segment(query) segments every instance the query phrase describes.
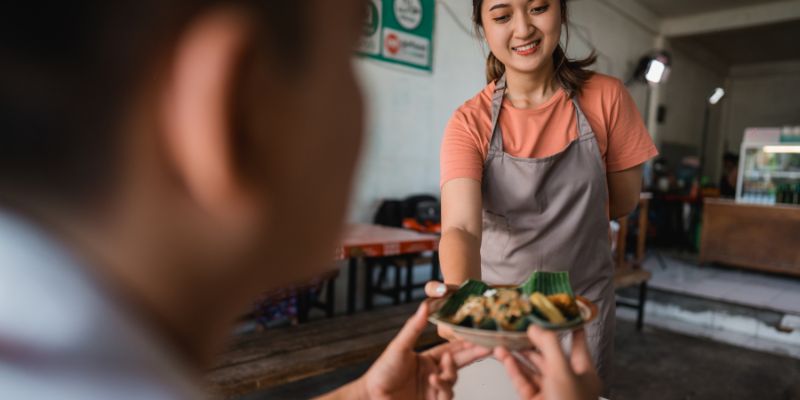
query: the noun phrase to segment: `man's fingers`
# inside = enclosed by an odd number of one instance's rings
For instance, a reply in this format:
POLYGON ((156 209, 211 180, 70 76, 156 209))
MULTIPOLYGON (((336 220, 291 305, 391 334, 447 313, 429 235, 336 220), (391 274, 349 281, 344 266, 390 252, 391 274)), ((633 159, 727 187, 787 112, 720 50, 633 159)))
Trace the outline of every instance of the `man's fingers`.
POLYGON ((428 380, 429 384, 429 390, 424 391, 427 393, 426 398, 441 399, 449 399, 453 398, 453 383, 448 382, 444 381, 438 376, 434 373, 431 373, 428 380))
POLYGON ((419 307, 417 311, 405 324, 401 330, 392 342, 391 346, 398 346, 402 349, 412 350, 418 338, 423 331, 427 323, 428 311, 428 305, 424 301, 419 307))
POLYGON ((444 325, 438 325, 437 328, 437 332, 439 336, 443 339, 450 341, 455 340, 457 339, 452 329, 451 328, 444 325))
POLYGON ((454 341, 448 342, 434 347, 425 351, 423 354, 428 355, 438 360, 439 360, 444 353, 451 352, 457 352, 463 349, 474 347, 471 343, 460 340, 456 340, 454 341))
POLYGON ((478 360, 486 357, 491 354, 491 350, 489 349, 478 346, 471 346, 452 353, 454 364, 458 369, 462 368, 473 363, 478 360))
POLYGON ((527 335, 532 344, 536 347, 542 356, 551 363, 565 363, 566 359, 559 338, 555 332, 541 328, 535 325, 532 325, 528 328, 527 335))
POLYGON ((454 285, 446 285, 445 283, 437 281, 428 281, 425 286, 425 292, 426 296, 433 298, 439 298, 443 297, 452 292, 458 289, 458 287, 454 285))
POLYGON ((457 372, 456 374, 457 367, 454 361, 453 356, 449 353, 445 353, 442 357, 439 364, 441 372, 440 371, 439 377, 441 380, 450 384, 454 384, 457 377, 457 372))
POLYGON ((443 355, 447 353, 451 355, 457 370, 472 363, 477 360, 485 357, 491 354, 491 350, 460 340, 455 341, 440 345, 426 351, 424 354, 432 357, 437 360, 440 360, 443 355))
POLYGON ((577 373, 582 373, 594 370, 594 364, 589 351, 585 330, 582 328, 573 332, 572 341, 572 347, 570 360, 573 370, 577 373))
POLYGON ((532 398, 538 391, 532 382, 531 377, 522 370, 512 355, 506 350, 502 348, 496 348, 495 353, 496 357, 502 362, 514 386, 521 398, 532 398))
POLYGON ((531 352, 528 356, 528 357, 535 367, 541 372, 543 371, 547 371, 548 367, 547 363, 543 356, 539 353, 531 352))

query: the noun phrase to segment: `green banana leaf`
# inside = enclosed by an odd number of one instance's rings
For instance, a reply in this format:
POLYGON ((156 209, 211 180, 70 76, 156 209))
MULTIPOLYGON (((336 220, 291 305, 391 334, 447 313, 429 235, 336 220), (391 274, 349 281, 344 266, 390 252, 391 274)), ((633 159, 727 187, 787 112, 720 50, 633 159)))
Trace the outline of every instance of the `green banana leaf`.
MULTIPOLYGON (((534 271, 528 280, 517 288, 526 296, 538 291, 546 295, 561 293, 566 293, 573 297, 574 295, 570 284, 568 272, 552 272, 534 271)), ((486 283, 475 280, 468 280, 453 294, 449 298, 437 313, 438 318, 445 320, 453 316, 471 295, 481 296, 491 287, 486 283)), ((574 326, 582 322, 581 316, 572 319, 561 325, 551 324, 535 312, 517 321, 514 327, 516 331, 525 331, 530 324, 535 324, 549 329, 574 326)), ((500 326, 492 320, 486 320, 477 328, 493 330, 501 330, 500 326)))
POLYGON ((491 289, 489 285, 481 281, 473 280, 465 281, 456 292, 452 294, 448 300, 438 312, 440 318, 447 318, 453 316, 464 303, 470 295, 482 295, 486 290, 491 289))
POLYGON ((570 297, 574 297, 569 278, 569 273, 564 271, 560 272, 550 272, 534 271, 528 280, 519 287, 523 293, 529 296, 535 292, 540 292, 545 295, 561 293, 567 293, 570 297))

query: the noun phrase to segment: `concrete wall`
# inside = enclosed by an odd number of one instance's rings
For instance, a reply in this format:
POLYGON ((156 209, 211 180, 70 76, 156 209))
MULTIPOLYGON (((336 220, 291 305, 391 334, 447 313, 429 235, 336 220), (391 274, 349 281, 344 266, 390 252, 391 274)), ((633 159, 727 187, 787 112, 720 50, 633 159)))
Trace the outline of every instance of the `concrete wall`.
MULTIPOLYGON (((596 49, 599 58, 594 70, 619 78, 624 82, 631 76, 640 58, 653 50, 656 37, 655 31, 639 21, 598 0, 574 0, 569 3, 570 33, 570 41, 566 52, 572 57, 582 57, 588 55, 591 48, 596 49)), ((647 105, 647 87, 642 83, 633 83, 628 88, 643 116, 647 105)))
POLYGON ((734 66, 731 70, 728 82, 729 94, 724 105, 721 140, 720 147, 725 151, 739 152, 744 131, 746 127, 767 126, 800 125, 800 60, 790 62, 734 66))
MULTIPOLYGON (((669 142, 694 147, 699 155, 704 127, 706 106, 709 98, 715 88, 724 86, 725 80, 724 75, 706 67, 696 60, 679 50, 672 49, 672 70, 669 81, 663 85, 660 104, 666 107, 666 117, 658 129, 658 144, 669 142)), ((721 104, 710 108, 709 119, 709 130, 706 148, 706 163, 705 174, 711 177, 711 182, 716 182, 719 171, 717 159, 717 154, 721 151, 714 146, 718 141, 721 104)))

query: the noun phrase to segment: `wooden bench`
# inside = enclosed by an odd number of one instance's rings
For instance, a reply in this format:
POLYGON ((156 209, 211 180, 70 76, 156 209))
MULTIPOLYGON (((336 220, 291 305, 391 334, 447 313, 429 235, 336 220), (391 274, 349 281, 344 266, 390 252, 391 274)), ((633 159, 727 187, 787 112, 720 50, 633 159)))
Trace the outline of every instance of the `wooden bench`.
MULTIPOLYGON (((271 329, 237 336, 233 338, 227 350, 220 356, 217 364, 208 373, 206 378, 214 395, 229 398, 239 396, 265 388, 280 385, 322 374, 343 367, 373 360, 381 353, 407 320, 416 310, 418 304, 405 304, 372 311, 314 321, 299 325, 271 329)), ((441 342, 433 326, 429 324, 417 344, 419 348, 428 347, 441 342)))
POLYGON ((617 238, 617 246, 615 256, 614 286, 616 290, 628 287, 639 286, 638 300, 634 300, 617 297, 617 305, 637 309, 636 327, 638 331, 642 330, 647 292, 647 283, 653 275, 649 271, 642 269, 641 265, 644 260, 648 221, 649 201, 652 196, 648 193, 643 193, 640 197, 639 208, 638 231, 634 256, 632 260, 627 258, 626 240, 628 233, 628 217, 619 218, 620 229, 617 238))

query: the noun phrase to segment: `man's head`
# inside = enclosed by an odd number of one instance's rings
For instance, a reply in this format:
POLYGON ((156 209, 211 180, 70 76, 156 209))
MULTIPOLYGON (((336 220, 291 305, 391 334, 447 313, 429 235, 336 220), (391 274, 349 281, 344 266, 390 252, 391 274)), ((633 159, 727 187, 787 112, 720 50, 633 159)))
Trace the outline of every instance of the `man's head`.
POLYGON ((162 308, 156 318, 166 325, 177 312, 190 312, 191 304, 203 305, 226 317, 256 291, 309 278, 331 255, 346 203, 361 136, 361 105, 349 57, 360 27, 361 0, 331 1, 324 0, 260 1, 128 0, 124 1, 14 2, 0 12, 0 204, 42 219, 83 250, 102 275, 136 297, 143 308, 162 308))

